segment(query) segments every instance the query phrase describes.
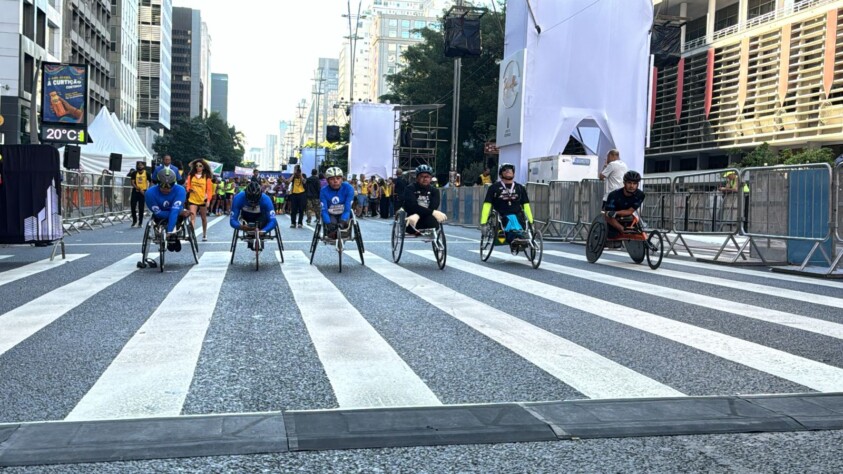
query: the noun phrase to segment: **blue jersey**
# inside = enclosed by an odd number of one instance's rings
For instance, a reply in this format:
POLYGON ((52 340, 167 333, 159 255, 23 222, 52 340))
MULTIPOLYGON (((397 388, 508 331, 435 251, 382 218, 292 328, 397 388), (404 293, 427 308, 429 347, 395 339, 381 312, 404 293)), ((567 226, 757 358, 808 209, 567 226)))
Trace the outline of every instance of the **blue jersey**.
POLYGON ((186 197, 186 191, 184 187, 180 185, 174 185, 168 194, 163 194, 158 185, 154 185, 145 192, 145 198, 146 204, 152 212, 153 216, 159 219, 168 219, 167 232, 174 232, 179 214, 183 208, 186 197))
POLYGON ((330 215, 339 215, 341 220, 346 221, 350 219, 352 205, 354 197, 354 189, 349 183, 343 182, 338 190, 333 190, 330 185, 322 188, 320 192, 321 209, 322 223, 331 223, 330 215))
POLYGON ((259 203, 256 205, 249 204, 244 190, 234 196, 231 209, 230 224, 232 228, 239 228, 241 219, 250 222, 264 223, 262 231, 267 232, 275 227, 277 223, 275 216, 274 207, 272 201, 267 195, 262 193, 259 203))

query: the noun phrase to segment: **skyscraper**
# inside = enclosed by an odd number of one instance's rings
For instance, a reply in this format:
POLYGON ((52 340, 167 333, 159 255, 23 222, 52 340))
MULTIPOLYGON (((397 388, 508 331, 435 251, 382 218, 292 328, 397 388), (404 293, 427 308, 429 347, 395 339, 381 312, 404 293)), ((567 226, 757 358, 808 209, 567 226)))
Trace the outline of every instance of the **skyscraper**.
POLYGON ((138 125, 148 127, 157 132, 170 128, 171 74, 172 32, 172 0, 142 0, 139 9, 139 36, 138 125))
POLYGON ((109 54, 111 77, 109 82, 110 108, 122 121, 134 127, 137 122, 138 42, 138 0, 111 0, 112 14, 110 23, 111 39, 109 54))
POLYGON ((223 120, 227 121, 228 99, 228 75, 219 73, 211 73, 211 100, 210 107, 212 112, 218 112, 223 120))
POLYGON ((203 25, 200 11, 188 8, 173 7, 173 16, 172 39, 173 44, 172 57, 172 83, 171 114, 173 118, 179 117, 190 118, 202 115, 204 111, 203 101, 205 82, 202 76, 203 58, 206 48, 203 47, 203 25))
POLYGON ((89 79, 88 120, 92 121, 102 107, 107 107, 110 101, 109 86, 109 79, 111 75, 111 67, 109 63, 109 52, 112 41, 109 28, 111 17, 111 4, 105 0, 88 1, 84 0, 64 0, 63 9, 64 10, 62 36, 63 40, 62 57, 63 62, 89 65, 89 79))

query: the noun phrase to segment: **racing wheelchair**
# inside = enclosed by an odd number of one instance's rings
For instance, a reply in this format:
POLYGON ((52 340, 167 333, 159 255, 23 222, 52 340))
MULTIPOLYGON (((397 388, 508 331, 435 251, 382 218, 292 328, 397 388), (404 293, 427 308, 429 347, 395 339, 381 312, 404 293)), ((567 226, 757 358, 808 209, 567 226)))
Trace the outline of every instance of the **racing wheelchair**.
MULTIPOLYGON (((419 229, 420 234, 418 237, 425 243, 431 243, 434 254, 438 267, 440 270, 445 268, 447 253, 447 244, 443 224, 438 222, 435 228, 419 229)), ((402 208, 397 211, 393 222, 392 229, 391 239, 393 262, 398 263, 402 255, 406 233, 406 220, 407 216, 406 211, 402 208)))
POLYGON ((148 220, 144 230, 144 237, 142 243, 142 259, 137 264, 137 268, 153 268, 158 267, 160 272, 164 272, 165 262, 165 256, 167 252, 167 244, 174 239, 187 242, 190 246, 194 262, 194 264, 198 264, 198 242, 195 233, 195 229, 187 217, 180 217, 174 233, 176 237, 168 239, 166 233, 167 222, 152 217, 148 220), (155 259, 149 258, 149 253, 153 246, 157 246, 159 254, 159 260, 156 264, 155 259))
POLYGON ((480 254, 482 261, 487 261, 490 257, 495 246, 509 245, 512 254, 515 255, 523 251, 528 260, 534 269, 538 269, 541 263, 543 254, 543 237, 541 231, 535 229, 532 223, 527 223, 523 238, 513 240, 512 244, 507 244, 502 222, 496 211, 492 210, 486 224, 481 227, 480 254))
POLYGON ((365 250, 359 225, 353 211, 346 227, 342 229, 338 228, 336 238, 332 238, 325 233, 325 226, 321 219, 321 217, 317 219, 310 248, 310 264, 312 265, 316 250, 320 241, 324 244, 334 246, 337 252, 339 265, 339 272, 342 273, 343 252, 347 242, 354 241, 359 253, 361 265, 365 265, 364 254, 365 250))
POLYGON ((284 251, 283 241, 281 237, 280 227, 276 221, 276 226, 266 233, 261 232, 257 222, 244 222, 242 223, 254 229, 246 231, 239 229, 234 229, 230 250, 231 256, 229 265, 233 264, 238 240, 246 242, 255 255, 255 270, 259 272, 260 264, 260 255, 266 244, 266 241, 276 241, 281 259, 281 263, 284 263, 283 251, 284 251))
POLYGON ((610 228, 604 211, 593 220, 587 236, 586 245, 586 257, 589 263, 595 263, 601 256, 605 247, 608 242, 622 242, 631 258, 637 265, 646 259, 650 268, 654 270, 660 266, 665 252, 664 238, 661 232, 657 230, 644 231, 643 227, 636 216, 620 217, 616 218, 626 229, 621 233, 611 229, 614 235, 609 236, 610 228))

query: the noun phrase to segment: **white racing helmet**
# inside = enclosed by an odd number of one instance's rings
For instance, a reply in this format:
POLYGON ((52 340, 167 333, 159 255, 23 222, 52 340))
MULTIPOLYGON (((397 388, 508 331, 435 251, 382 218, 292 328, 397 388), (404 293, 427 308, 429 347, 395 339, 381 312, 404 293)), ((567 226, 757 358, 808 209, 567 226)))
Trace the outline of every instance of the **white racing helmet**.
POLYGON ((325 172, 325 176, 326 178, 335 177, 341 177, 344 175, 343 174, 342 170, 338 167, 329 167, 325 172))

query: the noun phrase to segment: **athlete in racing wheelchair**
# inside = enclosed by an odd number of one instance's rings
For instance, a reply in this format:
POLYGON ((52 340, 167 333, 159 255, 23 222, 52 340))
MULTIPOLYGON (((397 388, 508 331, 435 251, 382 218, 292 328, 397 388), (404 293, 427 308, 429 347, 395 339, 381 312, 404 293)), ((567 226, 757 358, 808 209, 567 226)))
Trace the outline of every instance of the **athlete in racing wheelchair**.
POLYGON ((635 263, 641 263, 645 258, 652 269, 657 269, 660 265, 664 254, 663 237, 657 229, 645 232, 636 213, 645 200, 645 193, 638 189, 641 177, 637 171, 628 171, 623 178, 624 186, 610 193, 607 198, 603 212, 595 218, 589 231, 586 244, 586 258, 591 263, 596 262, 602 254, 604 248, 611 242, 623 242, 629 255, 635 263))
POLYGON ((157 267, 163 273, 166 252, 181 252, 181 241, 189 242, 195 263, 198 263, 198 244, 193 226, 187 219, 189 212, 183 207, 187 192, 183 186, 176 184, 177 174, 168 168, 162 168, 156 176, 158 184, 151 186, 145 193, 145 201, 152 214, 145 227, 142 245, 142 259, 137 264, 138 268, 157 267), (159 252, 159 259, 157 263, 148 256, 152 244, 157 245, 159 252))
POLYGON ((398 263, 402 253, 404 242, 406 236, 420 237, 424 242, 430 242, 439 268, 444 269, 447 256, 447 246, 443 223, 447 220, 447 216, 439 210, 441 199, 439 190, 431 185, 433 170, 429 165, 423 164, 416 168, 416 183, 407 186, 402 197, 402 208, 397 211, 394 219, 391 239, 394 263, 398 263))
POLYGON ((260 262, 259 256, 265 245, 265 240, 273 240, 277 242, 282 264, 284 260, 283 252, 284 248, 279 226, 275 217, 274 204, 270 198, 261 191, 261 185, 255 181, 251 181, 247 188, 233 197, 230 219, 230 225, 234 230, 231 246, 231 256, 230 265, 234 262, 237 240, 246 240, 249 250, 255 252, 255 257, 256 270, 259 270, 260 262))
POLYGON ((342 258, 345 242, 352 239, 358 248, 361 264, 365 265, 363 253, 364 248, 359 226, 352 211, 352 206, 354 198, 354 188, 348 183, 343 181, 343 171, 337 167, 330 167, 324 173, 329 184, 320 190, 321 213, 315 227, 310 250, 310 263, 312 264, 319 241, 327 245, 334 245, 338 253, 339 265, 339 272, 342 272, 342 258))
POLYGON ((480 253, 482 261, 487 261, 496 245, 509 245, 511 253, 515 255, 523 251, 534 268, 538 268, 541 262, 543 249, 542 233, 534 228, 533 217, 526 188, 522 185, 514 181, 515 173, 515 165, 508 163, 500 165, 499 172, 500 180, 489 187, 486 194, 480 217, 481 231, 480 253))

